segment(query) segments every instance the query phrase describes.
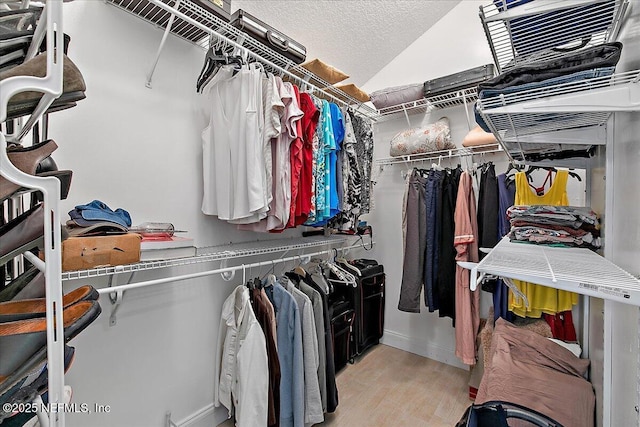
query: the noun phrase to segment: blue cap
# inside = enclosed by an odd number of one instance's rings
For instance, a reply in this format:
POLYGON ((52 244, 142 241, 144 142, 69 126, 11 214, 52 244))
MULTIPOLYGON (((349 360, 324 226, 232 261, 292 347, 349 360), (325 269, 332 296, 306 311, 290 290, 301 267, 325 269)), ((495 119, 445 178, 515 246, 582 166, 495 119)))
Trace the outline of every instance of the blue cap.
POLYGON ((105 203, 98 200, 94 200, 88 204, 76 206, 74 210, 69 212, 70 217, 80 225, 90 226, 92 221, 110 221, 125 227, 130 227, 132 223, 130 215, 126 210, 119 208, 114 211, 105 204, 105 203))

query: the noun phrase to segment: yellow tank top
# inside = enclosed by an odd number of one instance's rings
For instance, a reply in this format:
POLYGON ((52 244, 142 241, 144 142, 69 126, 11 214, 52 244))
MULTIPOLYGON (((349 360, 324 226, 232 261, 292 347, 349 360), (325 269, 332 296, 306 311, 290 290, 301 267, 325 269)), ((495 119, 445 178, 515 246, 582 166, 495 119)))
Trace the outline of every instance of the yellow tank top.
MULTIPOLYGON (((578 294, 521 281, 513 280, 514 284, 526 295, 529 301, 529 307, 525 306, 522 300, 516 299, 513 293, 509 291, 509 310, 522 317, 541 317, 542 313, 553 314, 564 311, 571 310, 573 305, 578 304, 578 294)), ((515 176, 516 189, 515 200, 515 205, 542 205, 565 206, 569 204, 566 188, 568 177, 568 170, 559 170, 556 174, 551 188, 542 196, 537 195, 529 186, 527 175, 523 172, 518 172, 515 176)))

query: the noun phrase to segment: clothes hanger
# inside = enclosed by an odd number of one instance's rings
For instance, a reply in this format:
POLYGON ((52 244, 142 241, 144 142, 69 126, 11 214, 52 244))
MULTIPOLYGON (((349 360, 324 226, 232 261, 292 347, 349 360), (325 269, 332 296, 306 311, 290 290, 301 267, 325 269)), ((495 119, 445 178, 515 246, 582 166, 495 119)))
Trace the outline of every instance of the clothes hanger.
POLYGON ((214 47, 210 47, 206 52, 203 67, 198 77, 196 87, 198 93, 201 93, 203 89, 224 63, 226 65, 226 55, 220 50, 215 49, 214 47))
POLYGON ((302 269, 302 260, 301 256, 297 255, 298 260, 298 264, 294 267, 293 272, 302 277, 306 277, 307 273, 303 267, 302 269))

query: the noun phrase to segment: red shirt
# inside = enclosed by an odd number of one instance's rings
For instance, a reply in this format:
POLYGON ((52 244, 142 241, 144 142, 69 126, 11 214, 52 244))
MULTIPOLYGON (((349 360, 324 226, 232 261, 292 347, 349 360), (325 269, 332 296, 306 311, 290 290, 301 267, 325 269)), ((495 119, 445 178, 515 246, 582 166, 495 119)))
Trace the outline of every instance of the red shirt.
POLYGON ((311 205, 313 178, 313 139, 320 116, 320 111, 316 108, 310 95, 306 93, 301 93, 299 107, 305 114, 300 122, 302 129, 301 133, 303 140, 302 152, 303 158, 302 169, 298 194, 298 201, 296 209, 295 225, 302 225, 307 219, 311 209, 311 205))
MULTIPOLYGON (((287 228, 294 228, 297 224, 296 216, 298 212, 298 207, 299 191, 301 184, 301 174, 303 166, 303 155, 302 150, 303 146, 302 135, 302 126, 301 122, 304 118, 304 117, 296 122, 296 137, 292 142, 290 146, 291 181, 291 197, 290 214, 286 229, 287 228)), ((298 87, 293 84, 297 104, 300 105, 300 95, 298 87)))

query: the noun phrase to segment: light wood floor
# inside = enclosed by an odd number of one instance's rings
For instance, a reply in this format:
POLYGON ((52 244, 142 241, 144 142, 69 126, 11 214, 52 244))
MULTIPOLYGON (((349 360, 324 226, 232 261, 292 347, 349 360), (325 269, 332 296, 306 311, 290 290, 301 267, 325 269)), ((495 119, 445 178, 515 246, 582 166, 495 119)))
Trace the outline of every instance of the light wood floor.
MULTIPOLYGON (((339 406, 334 414, 325 414, 325 422, 316 426, 348 427, 453 427, 471 402, 468 398, 468 388, 469 372, 382 344, 374 347, 358 359, 354 365, 348 365, 336 375, 339 395, 339 406)), ((232 420, 228 420, 220 426, 233 426, 232 420)))
POLYGON ((325 415, 326 419, 320 426, 354 427, 418 426, 433 427, 453 427, 471 402, 468 398, 468 388, 469 372, 385 345, 378 345, 365 354, 353 365, 348 365, 336 376, 339 394, 339 404, 335 413, 325 415))

